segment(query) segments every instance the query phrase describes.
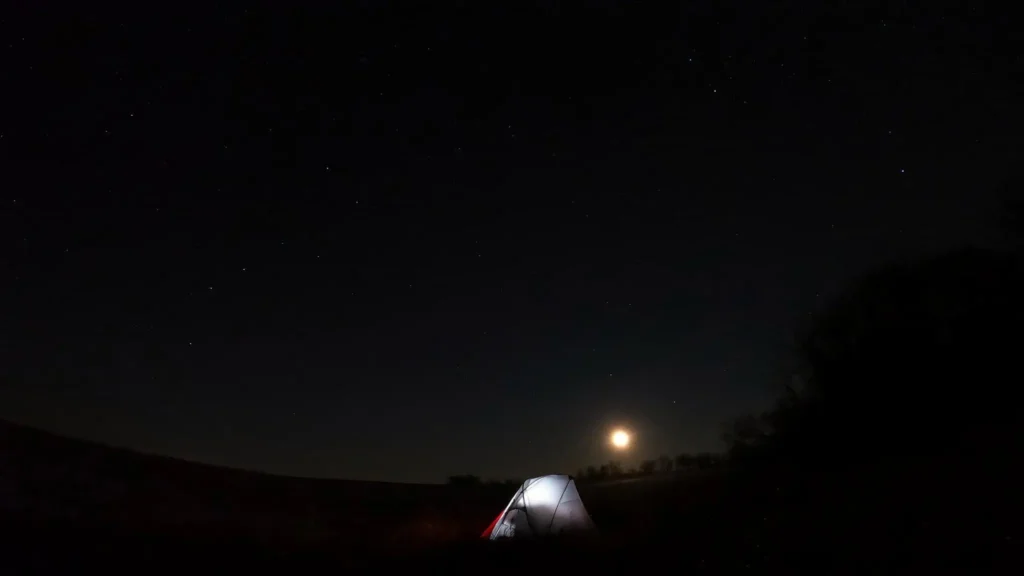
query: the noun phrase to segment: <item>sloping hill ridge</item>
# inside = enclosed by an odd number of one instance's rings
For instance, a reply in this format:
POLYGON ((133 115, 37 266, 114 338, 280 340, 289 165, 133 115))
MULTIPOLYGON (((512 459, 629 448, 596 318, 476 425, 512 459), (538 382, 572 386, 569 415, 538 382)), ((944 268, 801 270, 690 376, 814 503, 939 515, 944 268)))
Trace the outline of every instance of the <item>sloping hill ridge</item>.
POLYGON ((223 468, 130 451, 67 438, 15 424, 0 422, 0 514, 36 525, 43 523, 93 530, 95 526, 135 533, 250 542, 280 550, 335 545, 358 550, 412 548, 472 537, 508 497, 505 490, 287 477, 223 468))

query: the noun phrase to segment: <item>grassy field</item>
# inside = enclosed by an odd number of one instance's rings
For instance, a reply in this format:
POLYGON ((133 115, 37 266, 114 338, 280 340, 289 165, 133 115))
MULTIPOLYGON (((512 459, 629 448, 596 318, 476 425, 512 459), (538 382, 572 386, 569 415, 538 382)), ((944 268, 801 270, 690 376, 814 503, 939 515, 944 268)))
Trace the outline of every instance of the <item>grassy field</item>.
POLYGON ((448 571, 473 570, 493 564, 516 571, 534 563, 550 568, 587 565, 592 572, 647 564, 658 567, 671 554, 671 565, 700 567, 709 561, 698 551, 718 545, 728 527, 717 520, 716 492, 722 484, 713 473, 676 474, 578 484, 581 496, 601 532, 598 542, 561 543, 557 551, 542 545, 518 545, 510 556, 508 546, 492 546, 478 541, 477 535, 505 505, 515 489, 505 485, 461 486, 400 484, 293 478, 220 468, 77 441, 0 422, 0 529, 15 561, 40 569, 76 569, 86 565, 146 566, 148 571, 176 572, 194 567, 310 569, 360 567, 376 570, 388 563, 407 563, 415 567, 435 566, 448 571))

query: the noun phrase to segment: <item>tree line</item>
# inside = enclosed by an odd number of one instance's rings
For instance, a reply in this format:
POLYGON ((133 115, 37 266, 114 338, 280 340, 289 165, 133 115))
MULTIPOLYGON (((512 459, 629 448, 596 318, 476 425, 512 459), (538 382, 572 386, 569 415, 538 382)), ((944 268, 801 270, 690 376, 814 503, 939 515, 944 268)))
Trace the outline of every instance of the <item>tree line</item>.
MULTIPOLYGON (((681 453, 673 457, 662 455, 654 459, 648 459, 640 462, 638 466, 626 468, 620 461, 614 460, 598 465, 592 465, 579 469, 574 477, 578 481, 598 481, 638 477, 659 474, 681 473, 690 471, 707 470, 721 467, 726 461, 725 455, 711 452, 681 453)), ((518 487, 523 481, 518 479, 494 480, 485 480, 473 474, 449 475, 447 483, 454 486, 506 485, 518 487)))
POLYGON ((787 535, 773 555, 787 554, 808 567, 819 562, 948 565, 959 557, 990 558, 1009 542, 1019 523, 1020 506, 1010 505, 1024 480, 1015 462, 1024 451, 1023 412, 1016 390, 1022 380, 1020 327, 1024 321, 1024 271, 1020 251, 968 248, 917 261, 896 262, 867 274, 852 285, 826 310, 816 315, 798 337, 796 358, 774 407, 759 414, 747 414, 732 422, 725 436, 732 488, 750 517, 735 522, 755 526, 760 518, 777 518, 774 533, 787 535), (819 558, 789 546, 799 540, 804 551, 822 551, 819 558))
POLYGON ((590 465, 577 471, 576 479, 582 481, 597 481, 627 478, 701 470, 706 470, 719 467, 725 462, 723 455, 709 452, 693 453, 681 453, 673 457, 662 455, 656 458, 643 460, 635 467, 625 468, 621 462, 615 460, 599 465, 590 465))

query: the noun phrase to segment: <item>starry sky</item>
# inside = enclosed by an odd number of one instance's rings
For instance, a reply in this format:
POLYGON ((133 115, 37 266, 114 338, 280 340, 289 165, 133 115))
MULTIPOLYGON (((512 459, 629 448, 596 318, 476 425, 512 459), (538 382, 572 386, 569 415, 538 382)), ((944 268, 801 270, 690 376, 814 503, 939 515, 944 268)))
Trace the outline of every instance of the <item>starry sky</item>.
POLYGON ((497 478, 565 471, 608 460, 606 432, 619 423, 637 432, 631 459, 720 448, 722 422, 770 403, 791 356, 793 335, 853 277, 889 259, 912 258, 968 243, 988 243, 998 194, 1019 151, 1011 72, 1021 63, 1008 47, 1009 28, 979 2, 957 8, 890 3, 826 8, 813 3, 586 3, 586 8, 557 3, 431 3, 360 2, 305 9, 254 3, 192 9, 17 8, 0 23, 0 66, 4 96, 0 131, 0 417, 70 435, 203 462, 296 475, 431 483, 462 472, 497 478))

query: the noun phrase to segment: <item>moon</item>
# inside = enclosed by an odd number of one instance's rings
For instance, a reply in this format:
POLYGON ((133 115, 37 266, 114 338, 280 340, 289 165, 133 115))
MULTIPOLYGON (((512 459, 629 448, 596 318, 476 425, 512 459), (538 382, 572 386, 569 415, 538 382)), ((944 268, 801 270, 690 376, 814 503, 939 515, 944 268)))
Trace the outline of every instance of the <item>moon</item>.
POLYGON ((628 447, 631 439, 629 434, 624 430, 620 429, 613 431, 610 438, 612 446, 618 449, 624 449, 628 447))

